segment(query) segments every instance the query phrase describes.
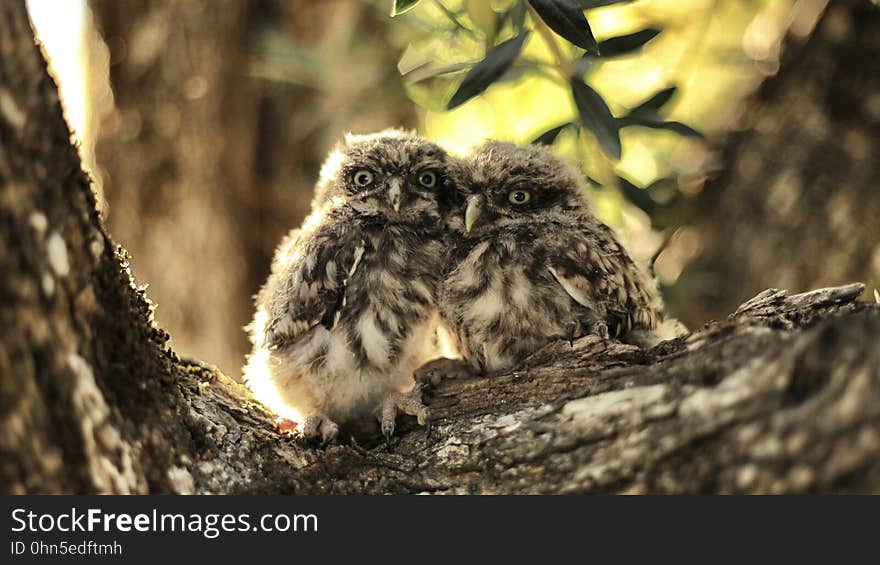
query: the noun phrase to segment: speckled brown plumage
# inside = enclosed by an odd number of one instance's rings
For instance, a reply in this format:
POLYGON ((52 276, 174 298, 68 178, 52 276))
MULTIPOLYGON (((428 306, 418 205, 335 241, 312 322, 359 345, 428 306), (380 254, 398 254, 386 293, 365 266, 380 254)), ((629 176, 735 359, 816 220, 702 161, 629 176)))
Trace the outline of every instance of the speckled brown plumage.
POLYGON ((460 188, 460 204, 447 218, 451 252, 440 297, 441 313, 456 337, 461 354, 471 367, 481 372, 513 368, 537 349, 556 339, 568 339, 589 333, 617 336, 638 329, 652 330, 662 319, 661 303, 654 282, 633 262, 610 228, 596 219, 588 208, 580 175, 547 150, 539 147, 519 147, 508 143, 487 142, 456 166, 456 183, 460 188))
POLYGON ((412 370, 433 355, 432 341, 439 320, 435 300, 440 280, 442 253, 438 193, 443 191, 448 156, 441 148, 412 134, 391 130, 368 136, 349 136, 328 156, 316 189, 313 211, 301 228, 290 233, 277 250, 269 278, 257 297, 257 313, 250 329, 254 349, 244 373, 247 382, 263 402, 292 406, 304 417, 303 434, 329 441, 337 434, 337 425, 373 415, 378 417, 388 438, 398 410, 413 414, 423 423, 430 415, 419 399, 403 394, 413 386, 412 370))

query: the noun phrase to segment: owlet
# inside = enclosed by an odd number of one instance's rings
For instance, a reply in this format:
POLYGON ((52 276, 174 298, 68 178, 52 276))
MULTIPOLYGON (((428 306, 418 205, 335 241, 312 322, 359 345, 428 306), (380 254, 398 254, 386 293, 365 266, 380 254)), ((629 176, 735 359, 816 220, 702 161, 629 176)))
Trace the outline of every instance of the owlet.
POLYGON ((379 418, 386 441, 390 440, 398 410, 417 417, 422 425, 430 425, 430 414, 413 387, 412 370, 434 355, 432 345, 439 318, 435 298, 439 284, 443 249, 440 240, 441 219, 438 204, 447 176, 447 155, 440 147, 414 135, 393 129, 369 136, 348 135, 331 153, 322 168, 311 213, 300 229, 292 231, 277 248, 269 277, 256 299, 256 316, 249 327, 253 348, 243 375, 259 400, 280 412, 293 407, 302 417, 303 435, 329 442, 336 437, 339 425, 373 416, 379 418))
POLYGON ((458 165, 455 183, 460 190, 460 208, 447 217, 448 230, 455 236, 439 301, 442 315, 454 335, 462 357, 472 369, 482 373, 514 368, 530 354, 555 339, 570 339, 591 333, 601 336, 626 334, 635 329, 652 330, 662 319, 661 303, 654 282, 634 264, 609 227, 595 218, 586 204, 581 176, 547 150, 539 147, 519 147, 508 143, 487 142, 458 165))

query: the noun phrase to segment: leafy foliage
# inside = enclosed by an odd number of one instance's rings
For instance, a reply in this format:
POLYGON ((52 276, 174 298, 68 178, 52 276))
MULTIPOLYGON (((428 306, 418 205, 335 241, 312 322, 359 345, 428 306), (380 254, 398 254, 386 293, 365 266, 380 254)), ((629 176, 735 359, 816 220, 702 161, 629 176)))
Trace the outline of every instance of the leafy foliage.
POLYGON ((640 116, 653 117, 658 115, 658 111, 666 104, 670 101, 677 91, 677 87, 673 86, 659 91, 629 111, 629 116, 640 116))
POLYGON ((636 0, 578 0, 577 2, 580 7, 584 10, 591 9, 613 5, 618 4, 629 3, 636 0))
POLYGON ((602 57, 611 57, 627 55, 639 50, 647 43, 660 34, 661 30, 649 28, 634 33, 616 37, 603 41, 598 44, 598 50, 602 57))
MULTIPOLYGON (((423 96, 444 96, 444 110, 456 109, 479 97, 495 85, 512 83, 524 77, 537 77, 567 86, 572 112, 569 118, 542 132, 535 132, 532 142, 550 146, 575 139, 592 156, 597 148, 605 157, 596 156, 583 166, 588 179, 600 178, 603 185, 616 186, 622 196, 650 215, 658 209, 647 188, 639 188, 612 170, 625 153, 625 144, 620 131, 631 128, 668 131, 687 138, 702 138, 702 134, 686 124, 663 118, 664 109, 677 93, 676 85, 666 86, 629 109, 620 103, 609 103, 590 80, 606 62, 624 57, 638 57, 648 45, 662 34, 662 26, 648 25, 634 31, 597 40, 590 22, 590 10, 631 3, 635 0, 457 0, 433 0, 422 3, 450 25, 442 33, 451 36, 450 44, 464 53, 482 50, 483 56, 474 62, 462 61, 463 57, 436 60, 436 51, 430 51, 412 64, 404 64, 405 54, 400 66, 410 85, 421 85, 423 96)), ((417 2, 394 0, 394 14, 411 9, 417 2)), ((505 119, 516 120, 518 116, 504 115, 505 119)), ((667 187, 670 179, 662 179, 667 187)))
POLYGON ((609 155, 617 159, 621 157, 622 150, 618 124, 601 95, 577 77, 572 77, 570 80, 573 96, 578 110, 581 123, 594 134, 603 150, 609 155))
POLYGON ((485 58, 471 68, 462 81, 460 86, 447 105, 447 109, 453 109, 482 92, 498 79, 510 68, 521 51, 524 43, 529 35, 529 31, 523 31, 520 35, 500 44, 487 54, 485 58))
POLYGON ((419 0, 394 0, 394 1, 391 13, 392 17, 402 14, 415 7, 419 0))
POLYGON ((574 0, 528 0, 528 2, 541 19, 555 32, 573 44, 584 49, 589 53, 599 55, 598 45, 583 11, 574 0))
POLYGON ((533 144, 548 145, 552 145, 561 132, 567 128, 573 127, 575 125, 571 122, 567 122, 550 129, 541 134, 532 141, 533 144))

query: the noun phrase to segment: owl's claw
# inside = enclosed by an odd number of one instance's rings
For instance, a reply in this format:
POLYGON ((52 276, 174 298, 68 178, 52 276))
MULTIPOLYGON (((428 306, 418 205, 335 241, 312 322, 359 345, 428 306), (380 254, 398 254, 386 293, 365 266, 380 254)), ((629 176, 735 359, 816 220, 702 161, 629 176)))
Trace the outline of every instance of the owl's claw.
POLYGON ((576 322, 572 322, 568 324, 567 331, 567 340, 572 348, 573 347, 573 343, 575 339, 580 324, 576 322))
POLYGON ((599 319, 589 322, 589 332, 584 332, 585 327, 584 323, 578 320, 570 322, 566 328, 566 339, 572 348, 574 340, 589 335, 594 335, 604 340, 609 339, 609 331, 606 322, 599 319))
POLYGON ((394 392, 385 397, 380 406, 378 417, 387 449, 390 451, 392 443, 392 438, 395 428, 395 422, 398 411, 416 417, 419 424, 425 426, 430 433, 431 425, 431 416, 430 409, 421 402, 421 386, 416 385, 410 393, 406 394, 394 392))
POLYGON ((430 411, 426 406, 425 409, 426 412, 424 426, 425 424, 425 437, 426 441, 430 439, 432 428, 432 423, 430 411))

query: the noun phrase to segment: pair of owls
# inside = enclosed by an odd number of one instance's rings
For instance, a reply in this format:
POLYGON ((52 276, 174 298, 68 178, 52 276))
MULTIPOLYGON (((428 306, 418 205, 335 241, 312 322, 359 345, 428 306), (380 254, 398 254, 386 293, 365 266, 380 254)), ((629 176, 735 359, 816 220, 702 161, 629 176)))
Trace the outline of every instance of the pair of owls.
POLYGON ((408 132, 390 130, 367 136, 350 135, 333 150, 322 168, 310 216, 284 239, 276 252, 269 278, 257 297, 257 312, 249 330, 254 347, 243 374, 258 398, 271 406, 292 406, 302 414, 302 435, 328 442, 337 436, 340 424, 376 416, 389 442, 398 412, 417 416, 419 423, 430 427, 430 413, 413 381, 413 371, 438 355, 435 336, 441 323, 448 328, 464 361, 477 374, 511 369, 548 342, 594 333, 604 337, 655 327, 663 314, 654 283, 635 266, 610 229, 595 218, 585 202, 579 174, 544 149, 489 141, 464 159, 452 158, 439 146, 408 132))

